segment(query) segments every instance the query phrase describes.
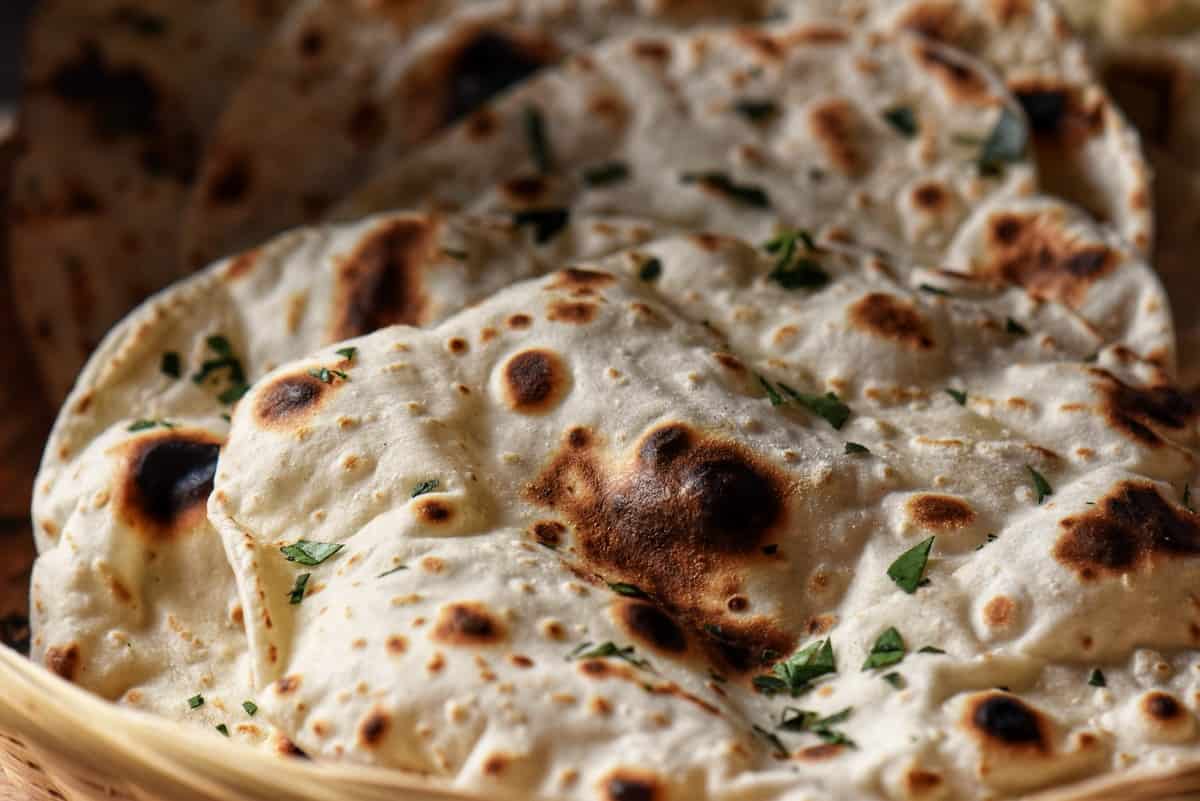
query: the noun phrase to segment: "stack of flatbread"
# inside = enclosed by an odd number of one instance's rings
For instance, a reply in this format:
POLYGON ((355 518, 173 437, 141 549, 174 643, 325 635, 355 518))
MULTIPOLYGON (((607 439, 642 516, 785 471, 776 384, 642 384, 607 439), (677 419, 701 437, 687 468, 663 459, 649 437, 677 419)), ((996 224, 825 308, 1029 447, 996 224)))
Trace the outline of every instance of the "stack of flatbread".
POLYGON ((33 497, 32 659, 109 700, 291 756, 372 765, 433 777, 478 797, 640 801, 699 799, 995 799, 1200 761, 1200 521, 1192 497, 1200 475, 1200 396, 1180 379, 1195 369, 1196 283, 1187 268, 1189 202, 1163 201, 1163 186, 1200 186, 1183 167, 1155 183, 1153 165, 1187 159, 1191 122, 1182 110, 1150 151, 1125 60, 1136 32, 1172 29, 1196 16, 1183 1, 1140 19, 1128 3, 1083 4, 1080 38, 1054 4, 1043 0, 644 0, 235 3, 214 27, 212 8, 54 2, 39 20, 12 200, 12 270, 47 391, 66 397, 45 450, 33 497), (179 277, 107 331, 132 300, 179 277))

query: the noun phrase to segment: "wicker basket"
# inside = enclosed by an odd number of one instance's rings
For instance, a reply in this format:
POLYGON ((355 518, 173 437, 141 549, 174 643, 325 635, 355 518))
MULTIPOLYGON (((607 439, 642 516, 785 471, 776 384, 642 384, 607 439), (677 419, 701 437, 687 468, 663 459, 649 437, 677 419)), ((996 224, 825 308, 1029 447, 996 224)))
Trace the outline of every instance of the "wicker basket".
MULTIPOLYGON (((323 765, 276 756, 169 721, 107 703, 36 666, 8 648, 0 649, 0 801, 231 801, 483 801, 455 791, 437 780, 399 772, 345 765, 323 765)), ((1200 764, 1162 774, 1146 771, 1088 782, 1028 797, 1024 801, 1200 801, 1200 764)))

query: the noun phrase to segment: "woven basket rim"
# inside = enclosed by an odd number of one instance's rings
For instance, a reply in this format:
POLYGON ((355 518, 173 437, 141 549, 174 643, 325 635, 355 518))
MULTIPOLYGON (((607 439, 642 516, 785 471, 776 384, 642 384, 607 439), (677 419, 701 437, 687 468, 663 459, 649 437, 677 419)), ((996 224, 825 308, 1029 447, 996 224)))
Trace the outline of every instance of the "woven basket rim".
MULTIPOLYGON (((103 765, 115 782, 169 789, 164 797, 233 798, 245 801, 286 798, 308 801, 372 801, 384 798, 411 801, 481 801, 486 797, 453 788, 447 780, 376 767, 282 759, 276 754, 232 741, 152 714, 113 704, 47 671, 5 646, 0 651, 0 729, 34 747, 83 765, 103 765)), ((1107 799, 1158 801, 1186 794, 1200 799, 1200 756, 1171 769, 1132 769, 1025 796, 1022 801, 1097 801, 1107 799)), ((0 738, 0 750, 8 747, 0 738)))

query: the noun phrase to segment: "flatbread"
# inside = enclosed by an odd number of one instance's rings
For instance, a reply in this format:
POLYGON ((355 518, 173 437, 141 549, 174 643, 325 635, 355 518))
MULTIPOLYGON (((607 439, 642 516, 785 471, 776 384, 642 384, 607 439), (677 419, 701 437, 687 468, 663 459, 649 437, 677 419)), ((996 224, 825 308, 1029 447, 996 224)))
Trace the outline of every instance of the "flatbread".
MULTIPOLYGON (((1048 2, 999 5, 981 0, 843 0, 715 3, 621 2, 605 0, 568 4, 532 0, 516 3, 466 3, 446 19, 437 14, 445 6, 431 3, 398 16, 391 8, 325 1, 306 4, 288 20, 254 75, 246 81, 224 117, 204 177, 193 196, 184 240, 196 264, 246 247, 279 230, 318 218, 357 183, 389 169, 395 160, 488 98, 588 42, 634 29, 645 35, 700 22, 806 18, 819 27, 832 21, 890 35, 900 28, 914 29, 978 55, 1000 71, 1035 117, 1034 140, 1047 191, 1089 208, 1144 251, 1152 238, 1147 172, 1131 127, 1113 109, 1089 69, 1083 49, 1048 2), (265 120, 260 112, 265 106, 276 111, 265 120)), ((769 48, 770 36, 757 38, 769 48)))
POLYGON ((607 253, 652 238, 659 229, 637 220, 579 220, 545 246, 506 219, 456 219, 404 214, 383 216, 347 226, 299 231, 215 266, 152 299, 114 329, 93 356, 59 417, 44 456, 34 508, 40 556, 32 579, 34 658, 57 673, 111 700, 199 726, 227 725, 234 737, 291 752, 295 748, 241 706, 252 699, 241 610, 221 546, 203 513, 212 473, 239 381, 252 381, 279 364, 319 346, 394 323, 430 324, 518 279, 544 273, 567 258, 607 253), (238 367, 217 367, 197 384, 205 363, 231 353, 238 367), (187 702, 198 694, 205 702, 193 708, 187 702), (179 484, 163 485, 164 476, 180 478, 179 484))
POLYGON ((1195 478, 1200 406, 1161 383, 1162 372, 1116 345, 1087 362, 1097 331, 1064 306, 968 277, 898 269, 866 253, 809 253, 831 279, 822 289, 790 290, 773 280, 779 257, 737 240, 695 236, 652 243, 608 260, 517 285, 427 331, 400 327, 320 350, 263 378, 238 406, 208 507, 238 577, 263 712, 312 754, 432 773, 488 796, 584 798, 979 798, 1034 789, 1123 767, 1122 753, 1170 762, 1190 749, 1159 750, 1158 743, 1191 741, 1196 726, 1182 699, 1195 663, 1190 597, 1200 519, 1181 505, 1182 486, 1195 478), (798 699, 763 691, 772 664, 828 635, 838 671, 798 699), (897 555, 936 535, 928 585, 907 596, 887 573, 897 555), (859 668, 888 627, 897 628, 906 654, 893 670, 859 668), (316 566, 289 564, 278 549, 300 540, 344 546, 316 566), (790 705, 831 717, 821 735, 778 728, 790 705), (846 419, 814 400, 828 391, 849 407, 846 419), (1142 684, 1155 659, 1167 665, 1151 693, 1142 684), (1132 601, 1146 626, 1115 625, 1132 601), (1109 688, 1088 688, 1089 671, 1102 664, 1109 688))
POLYGON ((229 91, 253 56, 257 46, 289 4, 288 0, 219 0, 207 3, 112 0, 52 0, 42 3, 29 29, 24 97, 18 123, 23 148, 15 168, 10 206, 12 285, 27 340, 32 344, 47 392, 54 403, 64 398, 84 360, 113 323, 149 294, 184 274, 178 256, 177 227, 209 128, 229 91))
POLYGON ((565 3, 554 0, 442 0, 414 4, 309 0, 300 4, 282 25, 255 70, 240 87, 219 121, 210 158, 206 161, 190 204, 184 244, 190 261, 197 266, 250 247, 281 230, 318 221, 331 205, 370 174, 377 159, 411 148, 507 88, 602 36, 655 24, 685 26, 704 20, 745 21, 763 16, 766 0, 593 0, 565 3))

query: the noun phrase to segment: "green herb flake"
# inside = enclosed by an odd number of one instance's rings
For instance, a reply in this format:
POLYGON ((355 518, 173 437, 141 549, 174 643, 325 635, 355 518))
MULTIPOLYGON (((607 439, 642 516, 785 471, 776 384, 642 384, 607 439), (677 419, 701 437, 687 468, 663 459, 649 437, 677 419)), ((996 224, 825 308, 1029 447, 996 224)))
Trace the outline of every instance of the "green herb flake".
POLYGON ((357 353, 357 347, 346 347, 348 348, 337 349, 336 353, 348 361, 354 361, 357 353))
POLYGON ((652 282, 658 279, 662 273, 662 263, 660 259, 656 258, 649 258, 640 267, 638 275, 639 279, 644 282, 652 282))
POLYGON ((583 180, 590 187, 601 187, 624 181, 630 177, 631 173, 627 164, 623 162, 610 162, 590 167, 583 172, 583 180))
POLYGON ((851 415, 851 409, 834 393, 828 392, 824 395, 812 395, 799 392, 780 382, 779 387, 793 400, 803 406, 812 413, 823 418, 836 430, 840 430, 848 420, 851 415))
POLYGON ((634 646, 619 647, 614 643, 610 641, 595 646, 591 643, 585 643, 575 649, 568 655, 567 660, 617 658, 627 662, 637 668, 653 672, 653 668, 647 660, 637 657, 634 646))
POLYGON ((303 573, 296 577, 294 585, 289 594, 289 600, 291 605, 299 605, 303 601, 311 574, 309 573, 303 573))
POLYGON ((976 546, 975 550, 982 550, 986 545, 990 544, 998 539, 997 535, 993 533, 989 533, 986 537, 986 541, 977 546, 976 546))
POLYGON ((189 698, 187 702, 190 709, 195 709, 204 705, 205 699, 200 693, 189 698))
POLYGON ((709 171, 684 174, 681 179, 684 184, 697 184, 710 191, 719 193, 741 204, 755 208, 764 209, 769 209, 771 205, 769 195, 760 187, 747 184, 738 184, 726 174, 719 172, 709 171))
POLYGON ((414 498, 437 491, 440 486, 440 479, 428 479, 417 484, 410 494, 410 498, 414 498))
POLYGON ((218 401, 224 405, 231 405, 239 401, 250 390, 250 385, 244 382, 233 385, 218 396, 218 401))
POLYGON ((785 400, 775 387, 762 375, 757 375, 758 382, 765 392, 769 401, 773 407, 778 407, 784 405, 785 400))
POLYGON ((160 365, 160 369, 162 373, 172 378, 177 379, 182 376, 182 361, 179 353, 171 351, 163 353, 160 365))
POLYGON ((392 568, 378 575, 377 578, 382 578, 391 575, 400 571, 407 570, 407 566, 402 564, 392 568))
POLYGON ((981 174, 988 176, 997 176, 1003 173, 1005 165, 1022 161, 1025 156, 1029 140, 1029 132, 1024 120, 1014 110, 1004 107, 995 126, 983 144, 978 163, 981 174))
POLYGON ((526 136, 530 151, 531 157, 538 171, 543 174, 554 172, 554 160, 547 134, 544 117, 540 110, 530 105, 524 111, 524 123, 526 136))
POLYGON ((230 733, 228 728, 226 724, 223 723, 216 726, 216 730, 226 737, 230 737, 230 733))
POLYGON ((545 244, 554 239, 566 226, 569 220, 569 211, 564 208, 549 208, 545 209, 530 209, 517 212, 513 215, 514 224, 519 227, 531 227, 534 232, 535 243, 540 245, 545 244))
POLYGON ((811 235, 805 230, 795 230, 782 234, 765 244, 764 248, 770 253, 777 256, 775 266, 766 278, 789 290, 806 289, 819 289, 829 284, 831 278, 818 261, 808 255, 817 252, 817 247, 811 235), (805 255, 801 255, 800 244, 804 247, 805 255))
POLYGON ((918 650, 919 655, 920 654, 946 655, 946 651, 936 647, 927 645, 918 650))
POLYGON ((1037 501, 1038 505, 1042 504, 1046 498, 1054 494, 1054 490, 1044 476, 1038 471, 1031 466, 1027 465, 1026 468, 1030 475, 1037 494, 1037 501))
POLYGON ((791 755, 778 735, 756 724, 752 726, 753 732, 765 741, 772 747, 774 757, 781 759, 787 759, 791 755))
POLYGON ((778 728, 789 732, 811 732, 828 744, 843 745, 856 748, 856 744, 844 734, 831 728, 849 719, 853 712, 853 708, 849 707, 826 717, 821 717, 818 713, 793 707, 785 707, 778 728))
POLYGON ((948 388, 944 390, 958 405, 965 406, 968 399, 968 392, 961 390, 957 390, 952 388, 948 388))
POLYGON ((138 432, 154 428, 158 426, 158 421, 149 419, 140 419, 131 424, 126 430, 130 432, 138 432))
POLYGON ((1007 333, 1016 336, 1027 336, 1029 333, 1028 329, 1019 323, 1011 317, 1006 318, 1006 324, 1005 329, 1007 333))
POLYGON ((868 455, 872 453, 866 446, 853 442, 847 442, 845 445, 845 455, 868 455))
POLYGON ((899 690, 904 689, 907 685, 902 675, 894 671, 883 675, 881 678, 888 683, 894 688, 899 690))
POLYGON ((887 574, 903 591, 909 594, 914 594, 921 582, 936 537, 930 537, 906 551, 889 566, 887 574))
POLYGON ((778 114, 779 110, 778 104, 771 100, 762 100, 744 99, 736 102, 733 107, 737 112, 751 122, 756 123, 762 123, 768 121, 778 114))
POLYGON ((920 290, 927 293, 939 296, 948 297, 952 297, 952 294, 947 290, 928 283, 922 283, 918 286, 920 290))
POLYGON ((863 671, 884 667, 889 667, 902 661, 906 653, 906 648, 902 638, 896 628, 890 627, 878 637, 862 667, 863 671))
POLYGON ((626 597, 644 599, 648 598, 647 594, 635 585, 627 583, 618 582, 608 584, 610 590, 619 595, 626 597))
POLYGON ((888 124, 905 138, 914 138, 919 132, 919 126, 915 114, 911 108, 904 106, 896 106, 884 112, 883 117, 888 124))
POLYGON ((295 562, 307 566, 314 566, 319 565, 341 550, 345 545, 338 543, 327 543, 302 540, 290 545, 279 548, 289 562, 295 562))
POLYGON ((206 337, 206 345, 216 356, 203 362, 199 371, 192 375, 193 382, 198 385, 203 384, 213 373, 226 370, 232 387, 220 396, 221 402, 228 404, 240 399, 249 387, 241 361, 235 356, 231 345, 224 336, 218 334, 206 337), (235 391, 240 390, 240 394, 235 391))
POLYGON ((760 691, 767 695, 782 693, 789 693, 795 698, 808 688, 812 681, 822 676, 837 672, 835 658, 830 638, 810 644, 797 652, 790 658, 775 665, 772 674, 755 677, 754 684, 760 691))
POLYGON ((258 705, 252 701, 247 700, 242 703, 243 708, 249 716, 253 717, 258 712, 258 705))
POLYGON ((1090 674, 1088 681, 1088 685, 1095 687, 1107 687, 1107 682, 1104 673, 1099 669, 1093 669, 1090 674))

